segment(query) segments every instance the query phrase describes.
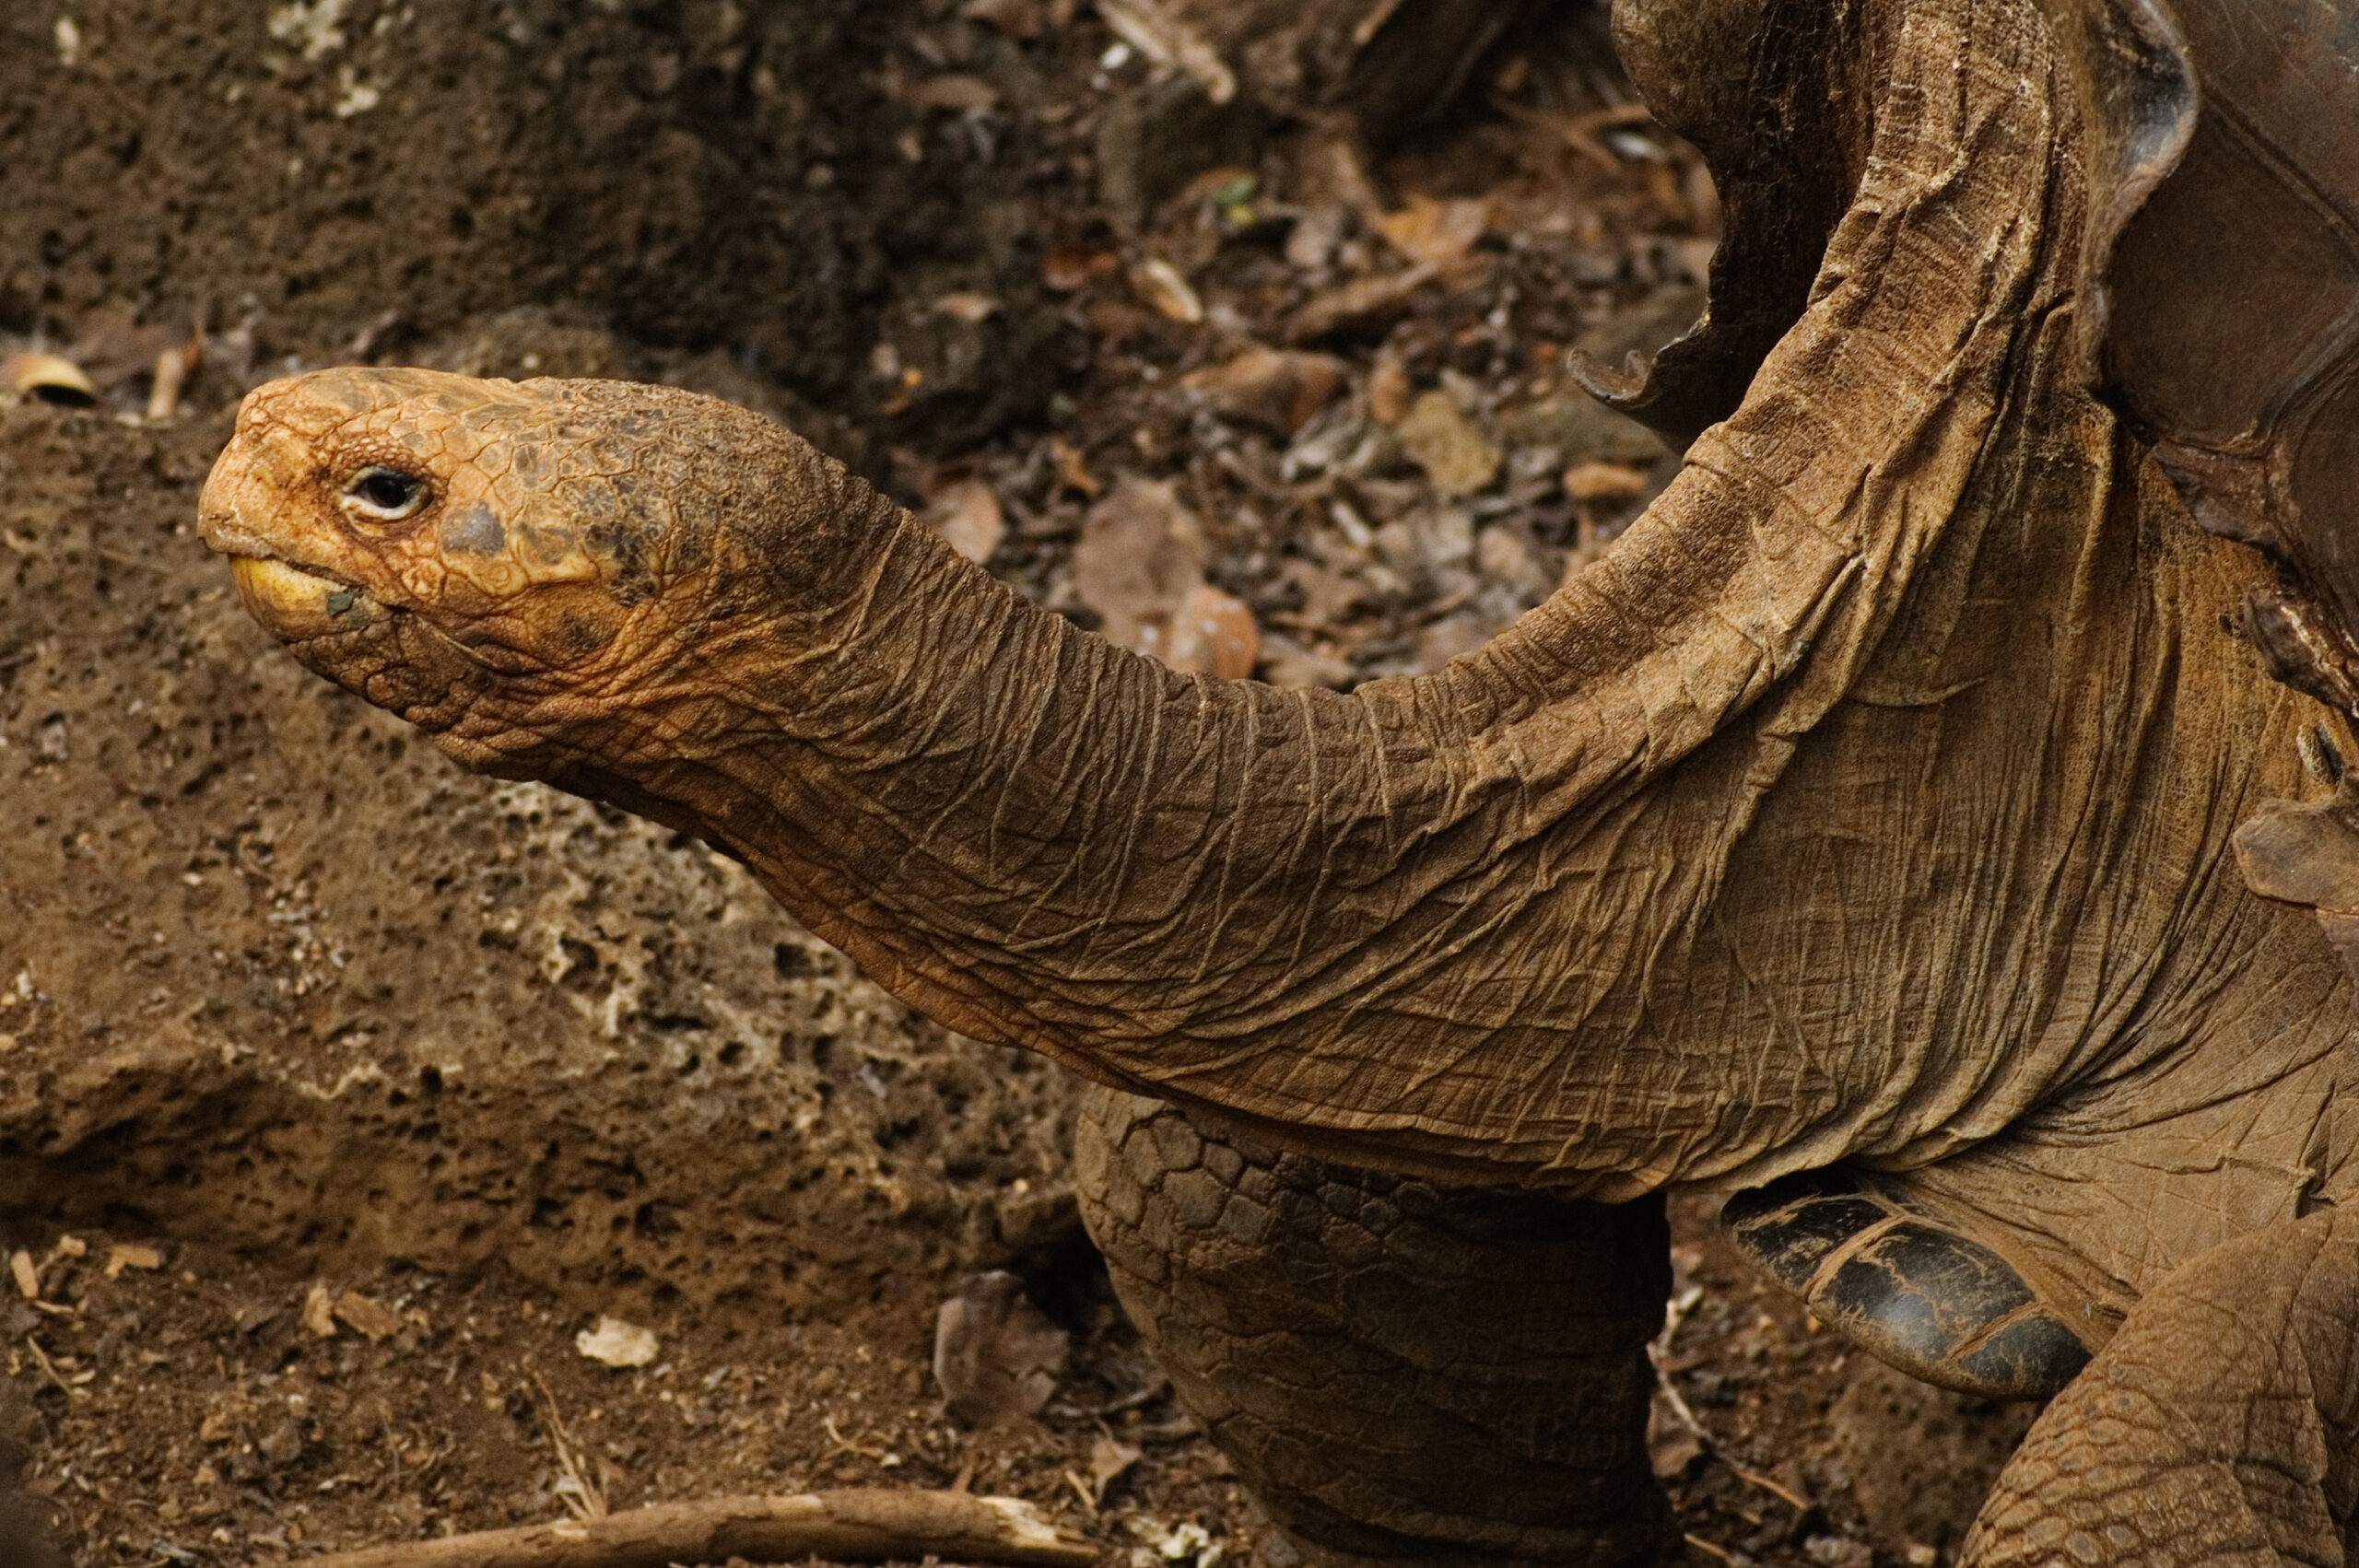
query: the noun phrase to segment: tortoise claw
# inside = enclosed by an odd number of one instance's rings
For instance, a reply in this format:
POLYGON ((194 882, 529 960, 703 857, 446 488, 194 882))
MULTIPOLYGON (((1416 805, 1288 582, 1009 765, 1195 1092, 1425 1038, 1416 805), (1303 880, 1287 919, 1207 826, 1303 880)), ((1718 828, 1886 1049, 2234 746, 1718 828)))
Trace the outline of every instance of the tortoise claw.
POLYGON ((2041 1399, 2063 1388, 2088 1361, 2093 1352, 2001 1254, 1837 1168, 1797 1174, 1735 1195, 1725 1204, 1720 1221, 1732 1244, 1755 1267, 1800 1297, 1818 1319, 1905 1372, 1965 1392, 2000 1399, 2041 1399))

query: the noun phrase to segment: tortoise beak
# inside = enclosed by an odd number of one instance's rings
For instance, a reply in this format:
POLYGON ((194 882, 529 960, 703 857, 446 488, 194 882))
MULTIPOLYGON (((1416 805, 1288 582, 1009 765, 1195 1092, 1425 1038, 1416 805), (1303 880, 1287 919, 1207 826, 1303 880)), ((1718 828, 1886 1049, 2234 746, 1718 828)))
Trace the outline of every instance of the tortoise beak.
POLYGON ((379 615, 381 608, 353 586, 272 557, 238 556, 230 563, 241 601, 253 617, 282 641, 299 641, 358 630, 379 615))

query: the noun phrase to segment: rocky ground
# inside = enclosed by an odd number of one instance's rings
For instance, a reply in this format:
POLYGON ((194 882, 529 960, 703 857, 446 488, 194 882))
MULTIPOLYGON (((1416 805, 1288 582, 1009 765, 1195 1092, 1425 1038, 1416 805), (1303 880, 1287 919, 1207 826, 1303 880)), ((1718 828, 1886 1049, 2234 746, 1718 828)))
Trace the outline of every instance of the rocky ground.
MULTIPOLYGON (((887 486, 990 570, 1077 620, 1174 663, 1300 685, 1430 668, 1479 643, 1605 547, 1677 460, 1572 383, 1567 356, 1653 347, 1694 319, 1719 220, 1708 178, 1632 103, 1586 13, 1507 40, 1456 116, 1376 155, 1331 125, 1217 104, 1135 36, 1064 0, 774 5, 116 4, 0 21, 0 346, 68 361, 0 395, 0 1319, 27 1491, 80 1562, 238 1564, 733 1491, 956 1483, 1032 1499, 1139 1568, 1252 1553, 1245 1503, 1143 1358, 1073 1217, 1062 1078, 913 1017, 696 844, 542 790, 463 777, 383 717, 303 674, 249 624, 192 533, 195 491, 243 388, 285 368, 362 358, 504 374, 626 375, 692 385, 781 416, 887 486), (935 1305, 980 1269, 1010 1269, 1074 1346, 1069 1369, 1039 1412, 986 1431, 953 1422, 931 1370, 935 1305), (638 1366, 593 1360, 577 1340, 609 1316, 652 1332, 638 1366)), ((1971 1407, 1848 1357, 1712 1241, 1708 1194, 1674 1203, 1681 1249, 1654 1445, 1697 1562, 1923 1562, 1949 1548, 2025 1413, 1971 1407)))

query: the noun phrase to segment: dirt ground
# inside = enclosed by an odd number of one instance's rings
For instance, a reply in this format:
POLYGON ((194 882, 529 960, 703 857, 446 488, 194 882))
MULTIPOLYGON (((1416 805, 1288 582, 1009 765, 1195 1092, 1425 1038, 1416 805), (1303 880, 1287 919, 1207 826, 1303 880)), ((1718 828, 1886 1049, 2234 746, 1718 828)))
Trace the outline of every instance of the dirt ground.
MULTIPOLYGON (((746 1, 77 0, 0 18, 0 350, 59 350, 97 384, 95 407, 0 391, 0 1327, 26 1488, 77 1562, 239 1564, 726 1492, 954 1483, 1034 1499, 1135 1568, 1252 1554, 1247 1505, 1137 1348, 1074 1216, 1064 1080, 1050 1067, 946 1034, 876 989, 700 846, 543 790, 472 778, 277 652, 193 537, 195 493, 244 388, 284 369, 354 360, 672 380, 772 412, 892 488, 995 573, 1075 619, 1167 657, 1301 685, 1428 668, 1482 641, 1612 540, 1676 460, 1569 383, 1566 352, 1653 346, 1694 318, 1718 219, 1708 179, 1631 104, 1586 12, 1505 40, 1463 111, 1373 156, 1327 127, 1215 104, 1066 0, 746 1), (1074 1338, 1074 1367, 1039 1418, 962 1433, 929 1372, 934 1308, 972 1271, 1006 1267, 1074 1338), (636 1370, 586 1360, 575 1336, 606 1315, 651 1328, 661 1351, 636 1370), (149 415, 155 364, 200 333, 204 353, 176 408, 149 415)), ((1696 1562, 1921 1563, 1945 1554, 2026 1417, 1918 1387, 1817 1333, 1712 1239, 1713 1198, 1684 1195, 1656 1447, 1696 1562)))

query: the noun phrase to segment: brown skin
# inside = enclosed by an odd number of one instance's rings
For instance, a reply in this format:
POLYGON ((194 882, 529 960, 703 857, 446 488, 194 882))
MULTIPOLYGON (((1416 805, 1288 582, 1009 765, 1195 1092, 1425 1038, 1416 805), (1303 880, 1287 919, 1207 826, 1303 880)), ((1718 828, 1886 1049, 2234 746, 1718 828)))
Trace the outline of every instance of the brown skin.
MULTIPOLYGON (((2082 225, 2078 131, 2053 45, 2028 8, 1869 7, 1857 43, 1878 88, 1853 207, 1827 244, 1815 297, 1666 494, 1609 556, 1489 646, 1435 674, 1333 695, 1173 675, 1025 603, 793 436, 740 410, 663 389, 346 369, 276 382, 252 394, 202 503, 206 540, 233 556, 245 602, 311 668, 425 727, 462 764, 609 800, 714 842, 896 993, 966 1034, 1027 1047, 1264 1141, 1429 1178, 1625 1200, 1674 1183, 1748 1184, 1842 1160, 1896 1173, 1991 1229, 2045 1293, 2118 1341, 2089 1370, 2192 1411, 2111 1495, 2161 1508, 2177 1474, 2251 1437, 2239 1398, 2278 1398, 2277 1363, 2226 1376, 2220 1399, 2178 1401, 2171 1354, 2194 1355, 2191 1261, 2257 1235, 2309 1235, 2306 1211, 2351 1196, 2352 985, 2317 920, 2244 886, 2229 840, 2266 800, 2319 798, 2296 737, 2319 723, 2359 755, 2326 708, 2275 684, 2224 626, 2272 574, 2259 553, 2205 536, 2107 411, 2080 390, 2071 334, 2082 225)), ((2045 1561, 2032 1522, 2088 1494, 2058 1463, 2101 1413, 2058 1403, 2001 1496, 2046 1500, 1977 1538, 1992 1561, 2045 1561)), ((2349 1488, 2322 1463, 2297 1501, 2230 1483, 2214 1510, 2256 1509, 2306 1552, 2340 1526, 2349 1488)), ((2347 1324, 2353 1281, 2322 1242, 2284 1309, 2347 1324)), ((1449 1553, 1498 1540, 1366 1518, 1449 1553)), ((2318 1393, 2310 1420, 2347 1432, 2350 1400, 2318 1393)))

